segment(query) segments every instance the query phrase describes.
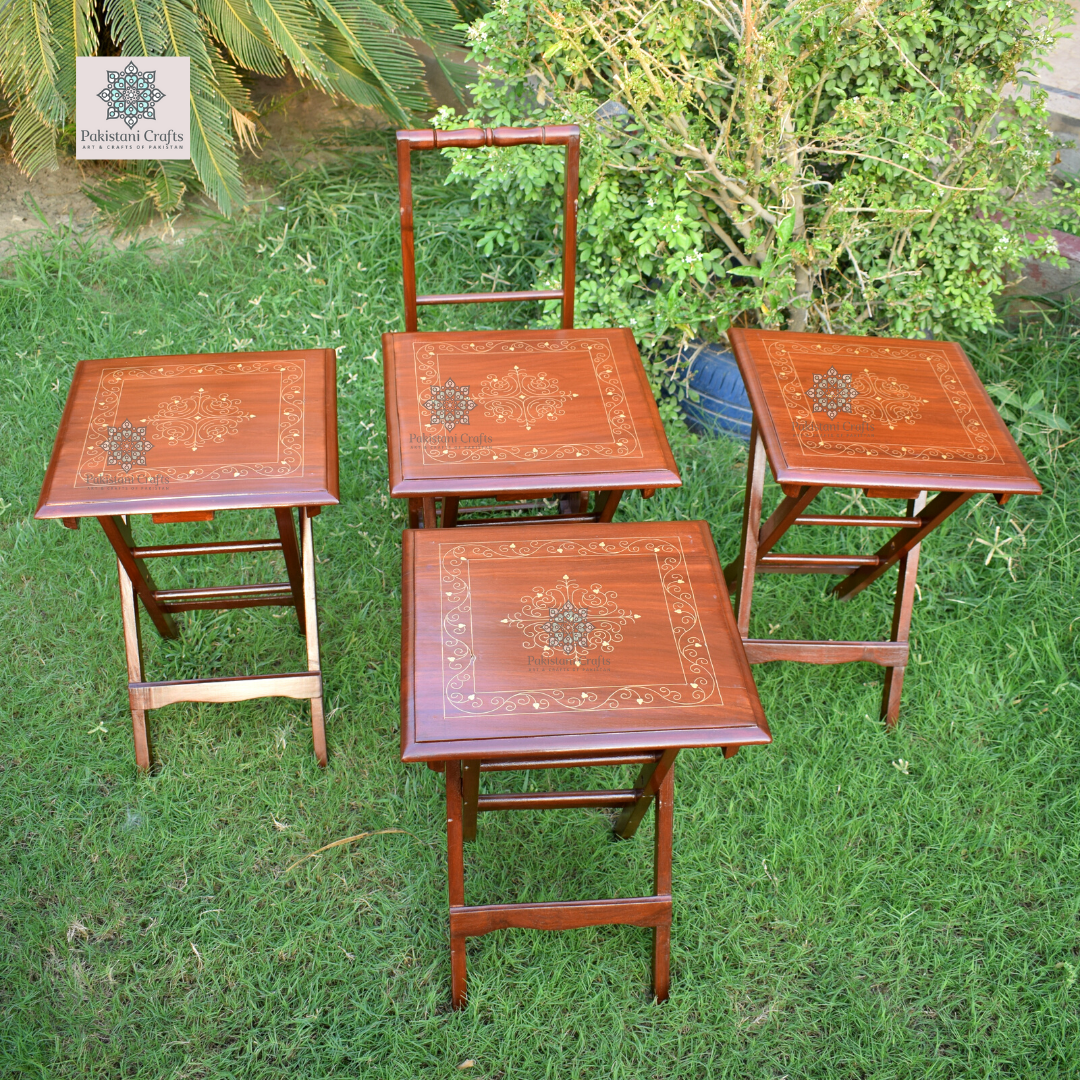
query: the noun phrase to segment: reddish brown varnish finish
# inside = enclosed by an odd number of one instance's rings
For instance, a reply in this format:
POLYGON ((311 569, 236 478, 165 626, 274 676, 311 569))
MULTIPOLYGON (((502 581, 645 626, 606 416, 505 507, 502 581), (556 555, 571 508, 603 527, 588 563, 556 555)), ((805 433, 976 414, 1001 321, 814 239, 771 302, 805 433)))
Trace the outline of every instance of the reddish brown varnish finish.
POLYGON ((382 335, 392 496, 409 498, 409 526, 440 527, 547 520, 591 522, 612 520, 624 490, 639 487, 649 492, 681 483, 633 337, 627 329, 583 330, 573 328, 579 129, 571 125, 557 127, 399 131, 397 137, 406 333, 382 335), (410 152, 448 147, 514 146, 524 144, 566 146, 562 284, 560 289, 506 293, 417 295, 410 152), (562 304, 561 330, 418 334, 418 305, 558 298, 562 304), (471 405, 463 417, 451 418, 439 410, 437 395, 451 385, 464 390, 471 405), (559 493, 559 516, 506 517, 506 511, 538 510, 555 493, 559 493), (462 505, 462 499, 484 499, 485 505, 462 505), (488 505, 512 498, 514 506, 488 505))
POLYGON ((653 989, 658 1000, 667 999, 669 986, 673 764, 680 747, 722 747, 729 757, 742 745, 769 743, 770 735, 746 659, 708 526, 705 522, 496 526, 453 532, 407 530, 403 540, 402 759, 428 763, 446 775, 452 998, 455 1009, 466 1002, 466 938, 509 927, 556 930, 615 923, 653 928, 653 989), (468 906, 465 900, 463 843, 476 837, 478 814, 483 811, 583 807, 620 808, 614 832, 625 839, 633 835, 651 804, 656 814, 653 894, 627 899, 468 906), (639 764, 633 787, 610 790, 490 794, 479 790, 484 772, 639 764))
POLYGON ((954 343, 732 329, 729 335, 754 411, 748 462, 740 556, 724 570, 737 606, 738 625, 751 664, 785 659, 828 664, 864 660, 886 667, 881 716, 891 727, 898 718, 902 683, 908 657, 910 625, 920 542, 974 493, 993 493, 1001 506, 1014 494, 1040 494, 1042 489, 997 412, 962 349, 954 343), (845 574, 833 591, 842 599, 851 598, 894 566, 899 570, 889 642, 834 642, 748 638, 753 583, 757 572, 845 574), (775 553, 773 549, 793 525, 893 527, 896 533, 871 557, 775 553), (826 487, 861 488, 868 497, 906 499, 904 516, 811 515, 803 513, 818 493, 826 487), (785 496, 763 525, 761 521, 766 462, 785 496))
POLYGON ((311 522, 322 506, 338 502, 335 352, 321 350, 134 358, 84 361, 77 364, 35 517, 56 518, 75 528, 82 516, 96 517, 116 552, 137 766, 147 770, 152 762, 146 711, 179 701, 237 701, 270 695, 310 699, 315 752, 320 764, 326 764, 311 522), (276 675, 150 682, 144 681, 138 600, 162 636, 179 636, 174 614, 190 610, 294 605, 307 648, 307 670, 276 675), (283 555, 288 582, 205 588, 158 589, 145 560, 153 558, 279 550, 283 555), (210 521, 218 510, 271 508, 276 519, 277 538, 260 540, 136 546, 131 516, 150 513, 155 523, 210 521))

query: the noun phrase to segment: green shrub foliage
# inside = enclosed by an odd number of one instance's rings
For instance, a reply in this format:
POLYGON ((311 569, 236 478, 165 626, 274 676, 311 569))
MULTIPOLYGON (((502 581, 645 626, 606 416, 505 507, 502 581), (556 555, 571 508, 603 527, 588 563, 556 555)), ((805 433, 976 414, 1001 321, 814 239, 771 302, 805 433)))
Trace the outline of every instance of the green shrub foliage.
POLYGON ((96 55, 102 44, 121 55, 191 57, 191 161, 139 163, 99 192, 98 204, 121 215, 124 224, 139 225, 155 211, 175 211, 188 185, 197 184, 228 214, 244 201, 236 148, 253 137, 252 102, 239 76, 242 70, 278 77, 290 69, 306 82, 362 105, 373 106, 398 123, 430 103, 423 82, 423 67, 406 36, 433 44, 459 40, 453 26, 459 16, 450 0, 103 0, 71 0, 67 5, 45 0, 9 0, 0 6, 0 89, 8 104, 13 160, 30 175, 57 165, 65 140, 73 136, 76 56, 96 55))
MULTIPOLYGON (((1034 201, 1031 192, 1047 187, 1056 149, 1037 86, 1026 99, 1006 95, 1051 47, 1066 6, 1056 0, 670 0, 501 0, 467 31, 481 70, 468 123, 491 125, 576 122, 583 127, 578 324, 629 325, 656 352, 690 336, 714 337, 733 324, 903 336, 962 333, 994 322, 994 297, 1030 256, 1057 255, 1048 230, 1076 212, 1076 191, 1060 185, 1034 201)), ((540 204, 557 216, 562 154, 525 147, 454 152, 453 176, 473 186, 487 252, 519 250, 532 240, 540 204)), ((558 282, 555 251, 537 273, 541 288, 558 282)), ((460 127, 463 119, 444 110, 438 123, 460 127)))

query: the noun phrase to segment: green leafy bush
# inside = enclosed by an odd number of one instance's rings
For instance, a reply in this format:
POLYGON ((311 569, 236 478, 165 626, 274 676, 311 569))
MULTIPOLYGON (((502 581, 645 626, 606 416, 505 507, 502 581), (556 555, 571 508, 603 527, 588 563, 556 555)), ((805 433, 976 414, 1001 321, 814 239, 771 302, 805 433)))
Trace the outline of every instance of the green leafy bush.
POLYGON ((123 215, 124 224, 137 225, 155 211, 175 211, 187 186, 199 185, 227 215, 244 201, 236 148, 253 138, 252 103, 239 75, 243 70, 277 77, 288 70, 325 91, 378 109, 398 123, 429 104, 421 63, 405 35, 433 44, 459 41, 454 25, 459 15, 450 0, 96 0, 72 0, 67 5, 37 0, 10 0, 0 6, 0 87, 8 105, 13 160, 30 175, 57 165, 59 153, 74 137, 75 57, 96 55, 101 47, 110 55, 191 57, 191 161, 134 162, 126 174, 107 183, 96 199, 103 208, 123 215))
MULTIPOLYGON (((1029 194, 1048 185, 1055 148, 1037 87, 1029 100, 1008 98, 1005 90, 1048 51, 1067 6, 1057 0, 846 0, 810 4, 779 0, 597 0, 501 0, 467 31, 481 69, 471 112, 464 118, 442 111, 442 126, 577 122, 583 128, 578 323, 629 325, 654 353, 692 335, 714 337, 733 324, 907 336, 966 332, 995 322, 994 297, 1028 257, 1057 255, 1046 228, 1065 221, 1078 208, 1075 189, 1055 189, 1038 201, 1029 194)), ((558 152, 510 148, 451 152, 454 178, 472 185, 486 251, 518 250, 539 240, 538 209, 557 214, 562 169, 558 152)), ((558 281, 558 263, 547 232, 548 259, 538 266, 539 287, 558 281)))

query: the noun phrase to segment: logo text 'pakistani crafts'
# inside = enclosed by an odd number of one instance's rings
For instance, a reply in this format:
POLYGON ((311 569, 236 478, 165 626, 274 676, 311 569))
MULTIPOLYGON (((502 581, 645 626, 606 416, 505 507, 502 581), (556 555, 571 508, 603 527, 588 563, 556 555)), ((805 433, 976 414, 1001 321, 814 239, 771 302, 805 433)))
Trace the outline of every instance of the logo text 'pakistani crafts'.
POLYGON ((185 159, 190 157, 190 57, 76 57, 76 157, 83 159, 185 159))

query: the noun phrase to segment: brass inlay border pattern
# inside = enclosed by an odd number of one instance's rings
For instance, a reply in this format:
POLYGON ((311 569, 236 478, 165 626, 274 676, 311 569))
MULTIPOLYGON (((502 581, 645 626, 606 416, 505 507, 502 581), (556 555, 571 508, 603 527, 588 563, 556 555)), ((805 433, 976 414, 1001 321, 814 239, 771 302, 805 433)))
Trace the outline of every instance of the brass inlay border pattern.
MULTIPOLYGON (((928 347, 906 347, 803 343, 765 340, 766 351, 802 452, 810 456, 950 461, 981 463, 1004 460, 947 355, 928 347), (808 358, 879 364, 902 360, 929 364, 969 441, 968 446, 926 441, 926 435, 899 446, 874 439, 872 435, 866 438, 824 437, 794 366, 795 359, 808 358)), ((920 406, 930 402, 917 396, 893 377, 877 375, 865 367, 851 381, 859 395, 851 400, 852 415, 895 429, 901 423, 913 427, 921 417, 920 406)))
POLYGON ((444 716, 573 713, 646 710, 656 708, 718 706, 723 704, 680 540, 646 536, 582 540, 570 537, 526 541, 462 542, 439 546, 439 576, 444 716), (682 680, 656 684, 626 682, 567 688, 557 686, 483 691, 477 688, 470 575, 472 563, 513 562, 538 557, 590 558, 598 560, 597 576, 603 575, 602 561, 644 555, 654 557, 659 581, 666 603, 670 631, 680 659, 682 680))
MULTIPOLYGON (((514 461, 545 462, 591 459, 609 460, 642 457, 643 453, 633 418, 628 411, 622 379, 610 345, 604 338, 588 339, 530 341, 520 340, 428 341, 416 344, 414 355, 417 396, 417 424, 424 437, 421 453, 424 463, 461 464, 481 461, 504 462, 514 461), (562 441, 513 441, 485 443, 473 440, 457 442, 437 438, 438 426, 428 423, 420 406, 431 386, 441 385, 440 363, 459 357, 484 356, 512 361, 584 351, 588 354, 611 435, 610 441, 584 442, 562 441)), ((502 379, 490 374, 484 381, 485 391, 475 399, 498 408, 501 393, 498 387, 513 377, 512 371, 502 379)), ((565 402, 571 396, 560 392, 557 415, 561 416, 565 402)), ((533 427, 532 422, 526 422, 526 431, 533 427)))
POLYGON ((208 442, 221 443, 226 435, 235 434, 237 422, 255 417, 241 410, 241 399, 212 393, 204 387, 217 375, 241 376, 275 375, 279 377, 277 458, 273 461, 248 461, 208 466, 179 464, 159 465, 152 460, 127 474, 135 483, 158 482, 157 478, 166 477, 170 483, 226 481, 247 477, 280 477, 304 473, 304 419, 306 368, 302 362, 273 360, 226 363, 171 363, 158 366, 119 366, 102 370, 73 487, 93 486, 83 478, 88 474, 99 476, 108 470, 106 453, 101 444, 108 439, 109 427, 115 427, 125 381, 135 380, 148 382, 161 381, 164 400, 153 417, 138 418, 139 424, 162 425, 162 435, 155 431, 157 438, 174 444, 191 439, 196 447, 208 442), (198 393, 181 397, 171 379, 202 377, 198 393))

